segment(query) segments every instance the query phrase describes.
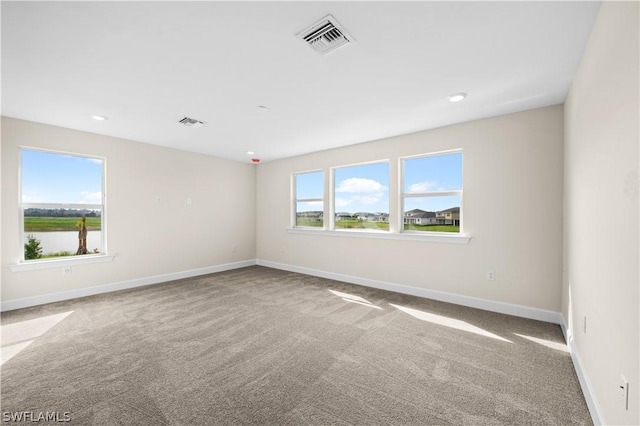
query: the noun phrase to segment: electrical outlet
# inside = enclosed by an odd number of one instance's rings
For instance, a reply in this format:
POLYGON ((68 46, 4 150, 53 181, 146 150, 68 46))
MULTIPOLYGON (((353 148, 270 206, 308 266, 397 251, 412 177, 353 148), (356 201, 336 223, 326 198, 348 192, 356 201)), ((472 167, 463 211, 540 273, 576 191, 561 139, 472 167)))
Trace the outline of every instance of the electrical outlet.
POLYGON ((68 266, 63 268, 63 273, 65 276, 72 275, 72 270, 71 266, 68 266))
POLYGON ((624 375, 620 375, 621 381, 619 387, 619 396, 622 407, 626 410, 628 410, 628 400, 629 388, 629 384, 624 375))
POLYGON ((487 273, 487 280, 491 281, 495 281, 495 271, 493 270, 489 270, 487 273))
POLYGON ((236 252, 237 250, 237 248, 234 244, 231 249, 231 252, 236 252))
POLYGON ((160 196, 156 196, 155 199, 155 203, 156 205, 160 205, 161 203, 161 198, 160 196))

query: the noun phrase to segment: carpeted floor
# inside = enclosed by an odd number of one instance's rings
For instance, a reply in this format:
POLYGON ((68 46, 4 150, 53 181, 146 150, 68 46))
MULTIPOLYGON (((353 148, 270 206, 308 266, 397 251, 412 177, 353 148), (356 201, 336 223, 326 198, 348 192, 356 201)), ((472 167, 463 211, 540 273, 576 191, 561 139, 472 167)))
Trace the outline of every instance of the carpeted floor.
POLYGON ((256 266, 211 275, 2 313, 3 336, 26 347, 2 365, 1 392, 3 423, 10 412, 59 413, 59 418, 71 417, 71 424, 90 425, 466 425, 551 425, 592 424, 559 326, 288 272, 256 266), (50 321, 48 326, 37 326, 42 319, 50 321), (30 327, 41 331, 19 332, 30 327))

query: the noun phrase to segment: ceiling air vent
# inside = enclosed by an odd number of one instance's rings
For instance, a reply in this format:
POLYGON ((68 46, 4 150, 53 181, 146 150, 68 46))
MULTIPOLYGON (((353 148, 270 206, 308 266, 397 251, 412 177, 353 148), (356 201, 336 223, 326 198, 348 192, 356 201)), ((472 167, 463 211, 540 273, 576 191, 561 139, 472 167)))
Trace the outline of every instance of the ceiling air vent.
POLYGON ((200 127, 204 125, 205 123, 201 121, 193 119, 188 117, 185 117, 178 122, 188 127, 200 127))
POLYGON ((327 16, 309 27, 296 35, 301 38, 309 44, 313 49, 322 54, 325 55, 337 49, 355 41, 340 25, 331 15, 327 16))

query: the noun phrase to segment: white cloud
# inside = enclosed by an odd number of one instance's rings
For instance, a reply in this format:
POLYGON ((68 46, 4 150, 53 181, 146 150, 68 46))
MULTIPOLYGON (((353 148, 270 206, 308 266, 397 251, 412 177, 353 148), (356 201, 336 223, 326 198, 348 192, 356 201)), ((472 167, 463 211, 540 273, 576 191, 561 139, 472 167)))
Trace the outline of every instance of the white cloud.
POLYGON ((361 193, 382 192, 388 189, 379 182, 375 180, 363 178, 348 178, 339 183, 339 184, 336 188, 336 193, 361 193))
POLYGON ((384 199, 387 188, 376 180, 363 178, 349 178, 340 182, 337 186, 335 192, 343 195, 343 197, 335 197, 335 204, 336 208, 345 207, 353 204, 368 205, 375 205, 384 199))
POLYGON ((380 193, 376 193, 364 195, 352 195, 348 198, 342 197, 335 197, 335 207, 338 208, 342 207, 346 207, 354 203, 358 203, 364 205, 373 205, 383 200, 385 194, 381 192, 380 193))
POLYGON ((432 191, 436 190, 438 186, 437 182, 431 181, 423 181, 425 182, 420 182, 413 184, 410 185, 408 189, 409 194, 410 193, 423 193, 432 191))

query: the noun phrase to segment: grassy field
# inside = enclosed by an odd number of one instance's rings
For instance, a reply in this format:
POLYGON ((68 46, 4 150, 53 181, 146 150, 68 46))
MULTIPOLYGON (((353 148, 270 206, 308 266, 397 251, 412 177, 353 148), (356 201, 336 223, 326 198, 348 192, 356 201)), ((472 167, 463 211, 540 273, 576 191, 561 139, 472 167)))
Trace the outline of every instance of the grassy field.
MULTIPOLYGON (((345 220, 335 221, 335 229, 372 229, 389 230, 389 224, 382 222, 359 221, 356 219, 349 219, 345 220)), ((324 222, 317 221, 313 219, 299 218, 297 220, 296 226, 313 227, 322 227, 324 222)))
POLYGON ((302 218, 297 218, 296 222, 296 226, 311 227, 320 227, 324 226, 322 221, 318 221, 314 219, 302 218))
POLYGON ((416 231, 437 232, 459 232, 459 226, 449 225, 414 225, 404 224, 404 230, 411 231, 416 231))
MULTIPOLYGON (((81 218, 75 217, 24 217, 24 232, 39 232, 62 231, 77 231, 76 223, 81 220, 81 218)), ((86 222, 87 230, 92 231, 101 230, 101 217, 88 217, 86 222)))
POLYGON ((75 252, 65 251, 60 251, 62 252, 49 253, 43 254, 41 258, 43 259, 48 258, 52 258, 68 256, 72 256, 76 254, 75 252))
MULTIPOLYGON (((335 229, 368 229, 389 230, 389 224, 384 222, 362 221, 355 219, 345 219, 335 222, 335 229)), ((448 232, 455 233, 459 232, 459 226, 447 225, 414 225, 404 224, 404 230, 409 231, 436 232, 448 232)), ((322 227, 323 223, 314 219, 298 218, 296 226, 315 227, 322 227)))
POLYGON ((357 219, 343 219, 335 222, 335 229, 368 229, 389 230, 389 223, 385 222, 364 221, 360 221, 357 219))

